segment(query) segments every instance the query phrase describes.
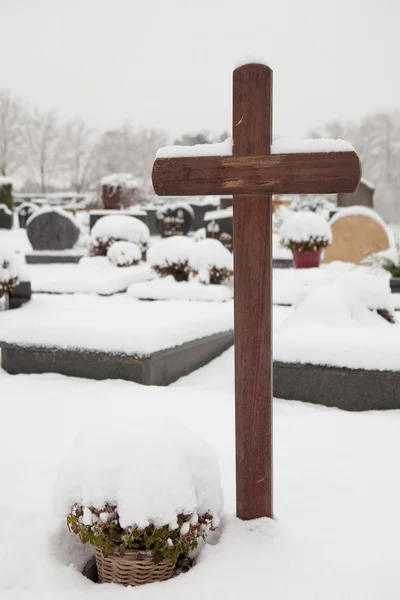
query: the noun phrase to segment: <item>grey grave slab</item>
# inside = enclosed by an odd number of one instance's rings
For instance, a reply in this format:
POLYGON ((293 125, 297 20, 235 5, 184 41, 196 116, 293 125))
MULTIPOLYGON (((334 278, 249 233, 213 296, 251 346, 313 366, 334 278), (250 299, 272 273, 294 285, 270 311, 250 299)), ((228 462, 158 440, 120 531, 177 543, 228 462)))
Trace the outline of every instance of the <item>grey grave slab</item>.
POLYGON ((64 349, 52 347, 22 346, 0 342, 2 363, 3 369, 10 374, 17 374, 46 373, 51 372, 76 377, 80 377, 98 380, 111 379, 121 379, 148 385, 156 385, 165 386, 203 366, 233 345, 233 331, 227 331, 191 341, 175 347, 153 353, 149 355, 135 355, 87 351, 80 349, 64 349))
POLYGON ((275 397, 290 400, 298 400, 338 408, 349 411, 384 410, 400 408, 400 371, 386 371, 355 369, 310 364, 288 363, 274 361, 273 368, 273 388, 275 397))

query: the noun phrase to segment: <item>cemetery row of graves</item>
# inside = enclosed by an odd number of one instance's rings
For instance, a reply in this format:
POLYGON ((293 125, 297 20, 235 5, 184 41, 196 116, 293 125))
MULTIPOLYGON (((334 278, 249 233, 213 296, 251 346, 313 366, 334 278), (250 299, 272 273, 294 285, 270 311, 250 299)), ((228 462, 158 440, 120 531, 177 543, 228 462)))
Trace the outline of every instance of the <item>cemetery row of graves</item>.
POLYGON ((158 153, 152 177, 158 198, 137 197, 137 180, 129 173, 108 174, 100 183, 101 209, 88 210, 84 202, 64 205, 18 197, 7 178, 0 179, 0 388, 9 423, 0 441, 7 504, 0 503, 0 525, 8 546, 4 587, 18 590, 16 600, 45 592, 49 597, 87 599, 100 592, 110 600, 125 592, 123 587, 165 582, 139 588, 149 598, 211 597, 252 598, 395 598, 396 580, 397 509, 398 487, 390 473, 395 467, 397 422, 399 372, 400 246, 395 233, 373 209, 373 185, 360 179, 359 161, 350 145, 340 140, 311 140, 295 143, 275 142, 265 157, 259 150, 271 136, 264 97, 272 94, 269 68, 251 64, 234 71, 234 123, 255 119, 260 119, 261 143, 252 129, 234 132, 235 141, 204 148, 165 148, 158 153), (272 391, 275 400, 275 511, 272 507, 272 391), (283 193, 271 195, 270 179, 281 183, 283 193), (387 511, 375 512, 383 496, 387 511), (265 177, 265 164, 277 174, 265 177), (92 582, 120 584, 108 588, 92 582))

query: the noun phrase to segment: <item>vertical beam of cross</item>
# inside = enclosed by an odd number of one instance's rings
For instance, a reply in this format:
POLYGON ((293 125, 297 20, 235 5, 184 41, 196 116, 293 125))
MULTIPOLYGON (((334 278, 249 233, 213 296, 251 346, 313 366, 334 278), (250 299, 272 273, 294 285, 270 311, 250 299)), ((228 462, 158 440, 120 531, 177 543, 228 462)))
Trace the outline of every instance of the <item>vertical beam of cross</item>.
MULTIPOLYGON (((234 261, 235 281, 235 375, 237 516, 242 519, 253 519, 259 517, 273 517, 272 492, 272 299, 271 295, 272 279, 272 201, 270 194, 233 195, 234 261)), ((233 76, 233 156, 270 155, 272 138, 272 69, 262 64, 248 64, 235 69, 233 76)))

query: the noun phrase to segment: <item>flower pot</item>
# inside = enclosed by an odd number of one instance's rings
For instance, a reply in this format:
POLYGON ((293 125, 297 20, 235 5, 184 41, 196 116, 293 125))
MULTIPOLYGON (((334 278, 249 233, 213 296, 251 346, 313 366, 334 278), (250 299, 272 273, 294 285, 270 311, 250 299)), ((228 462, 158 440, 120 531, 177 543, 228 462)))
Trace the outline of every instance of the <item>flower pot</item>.
POLYGON ((293 255, 293 260, 295 268, 312 268, 319 267, 321 259, 322 251, 322 247, 317 250, 313 251, 292 251, 293 255))
POLYGON ((188 281, 189 277, 189 273, 177 273, 173 275, 176 281, 180 282, 183 281, 188 281))
POLYGON ((400 293, 400 277, 392 277, 390 280, 390 288, 392 293, 400 293))
POLYGON ((152 551, 126 550, 121 555, 118 549, 106 556, 101 549, 96 547, 95 552, 99 583, 115 583, 127 586, 137 586, 149 583, 168 580, 172 575, 175 565, 167 558, 163 558, 159 561, 156 560, 155 555, 152 551))

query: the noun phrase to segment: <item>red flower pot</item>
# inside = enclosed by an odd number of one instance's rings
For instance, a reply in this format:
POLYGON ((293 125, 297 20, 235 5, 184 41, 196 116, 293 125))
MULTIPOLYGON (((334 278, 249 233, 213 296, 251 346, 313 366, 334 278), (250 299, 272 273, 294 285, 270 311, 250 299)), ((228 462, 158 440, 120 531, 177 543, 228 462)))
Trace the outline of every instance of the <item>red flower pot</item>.
POLYGON ((292 251, 293 255, 293 260, 295 268, 312 268, 319 267, 320 265, 322 251, 322 247, 317 250, 311 251, 292 251))

